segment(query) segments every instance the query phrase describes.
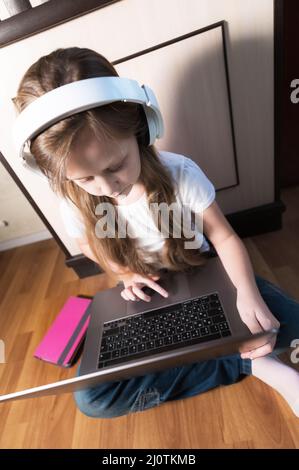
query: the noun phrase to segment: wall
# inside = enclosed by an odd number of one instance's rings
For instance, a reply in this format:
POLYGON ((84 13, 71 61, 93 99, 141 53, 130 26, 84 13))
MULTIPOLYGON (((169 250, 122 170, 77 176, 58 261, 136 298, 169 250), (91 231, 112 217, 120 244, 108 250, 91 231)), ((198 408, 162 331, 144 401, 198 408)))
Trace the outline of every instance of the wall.
MULTIPOLYGON (((10 131, 14 116, 14 110, 10 99, 14 96, 21 77, 28 67, 41 56, 57 48, 73 46, 87 47, 97 50, 113 62, 187 33, 223 20, 227 21, 227 62, 230 82, 233 120, 239 177, 239 183, 230 188, 221 189, 221 175, 226 164, 216 154, 211 164, 206 155, 192 155, 207 173, 211 180, 217 182, 217 200, 225 214, 243 210, 274 202, 273 99, 273 0, 188 0, 128 0, 121 1, 0 49, 1 72, 0 81, 0 111, 1 127, 0 144, 3 155, 51 224, 72 256, 79 253, 76 242, 68 237, 59 216, 56 197, 41 179, 20 167, 12 141, 10 131)), ((175 105, 179 102, 184 76, 180 76, 179 83, 176 75, 163 76, 163 87, 170 87, 174 90, 172 103, 163 102, 164 112, 169 114, 168 106, 172 106, 173 112, 179 112, 175 105)), ((143 80, 150 86, 161 81, 158 63, 143 80)), ((14 211, 25 209, 29 220, 33 222, 32 233, 41 228, 36 222, 36 217, 25 204, 19 209, 15 206, 14 211)), ((172 151, 170 134, 174 129, 167 128, 165 139, 158 142, 158 147, 172 151)), ((143 78, 142 60, 135 67, 131 63, 129 67, 136 77, 143 78)), ((6 191, 16 197, 13 183, 6 191)), ((19 236, 27 233, 25 224, 20 228, 19 236)), ((174 66, 180 71, 180 63, 174 66)), ((182 130, 177 128, 174 134, 182 130)), ((125 65, 120 64, 119 69, 125 65)))

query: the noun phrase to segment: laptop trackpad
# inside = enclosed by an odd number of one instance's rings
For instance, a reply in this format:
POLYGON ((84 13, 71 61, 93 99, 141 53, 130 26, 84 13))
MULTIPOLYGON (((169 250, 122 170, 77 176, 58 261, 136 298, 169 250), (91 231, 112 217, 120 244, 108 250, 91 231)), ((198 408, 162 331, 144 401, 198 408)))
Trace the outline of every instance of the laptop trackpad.
POLYGON ((142 287, 142 290, 151 297, 150 303, 142 300, 141 298, 139 302, 135 301, 127 301, 127 314, 134 313, 144 310, 146 305, 146 309, 151 308, 155 308, 174 303, 178 303, 188 299, 191 297, 191 292, 189 286, 188 279, 185 273, 181 272, 177 273, 168 272, 155 282, 165 289, 169 294, 167 298, 163 297, 161 294, 147 286, 142 287))

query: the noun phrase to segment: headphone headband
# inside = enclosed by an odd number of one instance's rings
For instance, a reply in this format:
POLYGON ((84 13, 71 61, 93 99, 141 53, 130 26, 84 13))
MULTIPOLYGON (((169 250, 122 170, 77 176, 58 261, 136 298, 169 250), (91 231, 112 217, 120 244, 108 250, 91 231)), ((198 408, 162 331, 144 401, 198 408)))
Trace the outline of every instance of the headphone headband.
POLYGON ((33 171, 44 177, 44 175, 38 167, 33 156, 29 153, 23 150, 27 142, 38 134, 55 123, 69 116, 98 106, 102 106, 116 101, 133 102, 138 103, 142 105, 146 116, 149 130, 149 145, 153 144, 156 138, 161 138, 164 133, 164 129, 163 120, 157 100, 152 90, 146 85, 140 86, 137 81, 123 77, 108 76, 110 77, 98 77, 75 81, 54 89, 38 98, 28 105, 18 116, 15 121, 13 128, 13 135, 19 157, 21 158, 24 165, 33 171))

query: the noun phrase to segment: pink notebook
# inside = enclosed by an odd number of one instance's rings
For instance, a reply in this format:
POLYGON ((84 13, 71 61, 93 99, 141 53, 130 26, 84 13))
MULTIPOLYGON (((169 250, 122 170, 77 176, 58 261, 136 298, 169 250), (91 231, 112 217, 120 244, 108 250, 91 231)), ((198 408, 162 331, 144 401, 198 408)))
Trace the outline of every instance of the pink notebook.
POLYGON ((88 308, 93 299, 85 296, 70 296, 57 316, 55 320, 47 332, 43 339, 34 352, 34 357, 43 360, 47 362, 65 367, 71 366, 75 361, 78 350, 85 337, 90 318, 90 308, 88 308))

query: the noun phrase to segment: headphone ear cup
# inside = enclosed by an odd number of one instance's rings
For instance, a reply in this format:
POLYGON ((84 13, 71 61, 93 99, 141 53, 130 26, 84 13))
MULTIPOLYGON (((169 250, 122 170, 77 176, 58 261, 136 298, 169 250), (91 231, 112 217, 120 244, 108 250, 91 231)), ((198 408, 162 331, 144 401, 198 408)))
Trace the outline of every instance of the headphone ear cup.
POLYGON ((148 106, 142 106, 146 118, 148 130, 148 145, 152 145, 155 143, 156 139, 160 139, 163 135, 164 133, 164 129, 163 122, 159 117, 154 109, 148 106))
POLYGON ((145 113, 144 109, 142 105, 139 106, 142 123, 141 127, 136 136, 138 142, 145 147, 150 145, 150 136, 148 120, 145 113))
POLYGON ((157 138, 158 134, 156 125, 156 121, 153 110, 146 106, 142 106, 144 117, 145 115, 145 120, 147 124, 146 126, 147 130, 146 136, 147 146, 152 145, 154 144, 157 138))

